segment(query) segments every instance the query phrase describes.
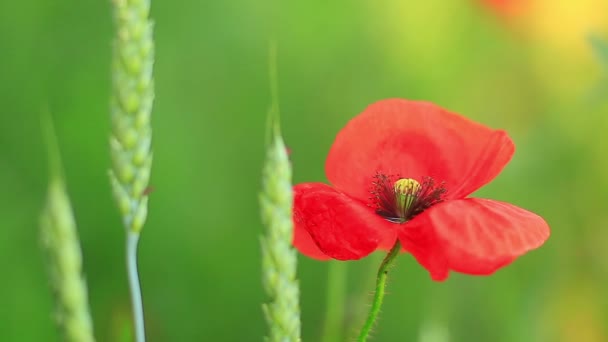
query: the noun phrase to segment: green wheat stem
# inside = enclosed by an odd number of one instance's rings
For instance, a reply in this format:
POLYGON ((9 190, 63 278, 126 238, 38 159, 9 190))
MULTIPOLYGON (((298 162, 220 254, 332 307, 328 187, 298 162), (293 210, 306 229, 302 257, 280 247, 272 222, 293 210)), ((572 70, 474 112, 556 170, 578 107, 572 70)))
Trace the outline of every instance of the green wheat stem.
POLYGON ((329 261, 327 293, 326 298, 326 313, 324 325, 324 330, 322 338, 322 342, 339 342, 343 340, 342 336, 345 311, 345 305, 347 269, 347 263, 339 261, 329 261))
POLYGON ((82 255, 73 212, 63 179, 59 151, 50 118, 43 123, 47 137, 47 145, 49 149, 49 169, 50 177, 46 204, 42 212, 40 221, 42 245, 45 253, 50 280, 56 303, 55 315, 57 323, 63 335, 64 340, 70 342, 87 342, 94 341, 93 328, 89 307, 86 283, 82 274, 82 255))
POLYGON ((380 310, 384 298, 388 271, 399 253, 401 246, 400 242, 398 240, 383 260, 379 268, 377 275, 376 286, 373 301, 367 318, 357 340, 359 342, 365 342, 367 339, 374 325, 380 310))
POLYGON ((137 249, 139 237, 139 234, 131 231, 127 233, 126 251, 127 255, 126 261, 127 263, 127 271, 131 297, 133 312, 142 314, 135 321, 135 335, 138 339, 138 341, 143 341, 145 334, 145 330, 143 318, 143 309, 141 290, 138 279, 139 279, 137 267, 137 249))
POLYGON ((152 160, 151 140, 152 142, 151 115, 154 96, 153 68, 154 58, 153 23, 149 18, 150 0, 113 0, 116 33, 112 65, 111 132, 110 143, 112 162, 110 177, 114 195, 120 211, 127 234, 127 268, 133 308, 136 341, 141 342, 145 341, 143 308, 137 270, 136 252, 139 235, 147 217, 148 199, 146 194, 150 176, 152 160))
POLYGON ((264 289, 270 301, 262 306, 269 329, 266 340, 270 342, 295 342, 301 340, 301 330, 299 300, 299 285, 296 277, 297 259, 297 253, 292 246, 293 234, 292 209, 293 200, 292 183, 292 171, 286 147, 281 136, 278 121, 278 102, 276 70, 276 51, 273 44, 270 49, 270 68, 272 99, 271 110, 269 114, 269 130, 267 140, 267 152, 262 175, 262 191, 260 195, 261 217, 265 228, 265 233, 261 238, 262 262, 262 281, 264 289))

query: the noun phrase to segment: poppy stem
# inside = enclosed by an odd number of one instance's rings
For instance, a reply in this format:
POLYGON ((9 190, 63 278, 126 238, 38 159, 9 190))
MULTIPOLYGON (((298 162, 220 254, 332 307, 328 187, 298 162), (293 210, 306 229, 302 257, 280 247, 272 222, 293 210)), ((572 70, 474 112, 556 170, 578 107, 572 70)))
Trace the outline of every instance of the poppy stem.
POLYGON ((377 276, 375 292, 371 308, 367 318, 357 340, 359 342, 365 342, 370 332, 373 327, 379 313, 383 300, 385 294, 385 290, 388 272, 389 267, 392 265, 401 248, 402 247, 398 239, 380 265, 377 276))

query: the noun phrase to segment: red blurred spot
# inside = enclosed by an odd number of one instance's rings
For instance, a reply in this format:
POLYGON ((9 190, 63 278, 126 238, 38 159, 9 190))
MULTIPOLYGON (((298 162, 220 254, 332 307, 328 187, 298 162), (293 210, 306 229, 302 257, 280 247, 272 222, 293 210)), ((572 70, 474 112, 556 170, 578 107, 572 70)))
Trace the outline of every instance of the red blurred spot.
POLYGON ((147 196, 154 191, 155 191, 155 188, 153 186, 149 186, 147 187, 146 187, 142 193, 142 196, 147 196))
POLYGON ((531 5, 533 0, 481 0, 481 3, 495 12, 500 15, 507 16, 512 16, 521 14, 531 5))

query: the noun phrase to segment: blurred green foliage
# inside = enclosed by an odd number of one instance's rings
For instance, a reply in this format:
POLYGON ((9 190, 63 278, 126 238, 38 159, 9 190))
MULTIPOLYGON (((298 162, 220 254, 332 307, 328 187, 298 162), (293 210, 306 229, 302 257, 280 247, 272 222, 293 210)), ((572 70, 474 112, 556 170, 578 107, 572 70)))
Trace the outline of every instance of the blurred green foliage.
MULTIPOLYGON (((266 50, 271 37, 278 42, 281 112, 284 137, 292 152, 295 181, 324 181, 324 159, 337 131, 352 117, 376 100, 392 97, 428 100, 489 125, 509 131, 518 149, 512 162, 494 182, 477 194, 511 202, 543 215, 553 228, 547 244, 490 277, 452 276, 446 283, 435 283, 409 255, 401 255, 389 281, 388 294, 374 339, 378 341, 415 341, 431 325, 455 341, 608 341, 608 247, 608 185, 605 132, 608 127, 608 98, 591 94, 605 78, 587 40, 588 33, 606 39, 606 26, 585 26, 587 18, 577 7, 594 5, 598 1, 569 2, 575 9, 552 13, 552 6, 530 9, 523 20, 480 5, 481 1, 274 1, 157 1, 152 6, 156 37, 156 99, 153 117, 154 160, 149 218, 140 242, 140 266, 149 341, 257 341, 264 335, 259 240, 261 229, 257 200, 264 149, 265 118, 270 101, 266 50), (535 16, 544 18, 541 34, 535 34, 535 16)), ((113 32, 108 1, 38 0, 21 2, 4 0, 0 2, 0 170, 0 264, 3 270, 0 291, 0 341, 53 341, 59 339, 51 317, 52 303, 39 244, 38 221, 47 181, 46 158, 40 125, 40 116, 47 108, 54 115, 68 185, 79 229, 96 335, 99 341, 125 340, 130 312, 124 265, 124 234, 106 174, 110 164, 108 151, 111 41, 113 32)), ((300 258, 299 270, 304 341, 318 341, 323 321, 328 264, 300 258)), ((356 329, 366 310, 380 254, 348 264, 346 330, 356 329)))

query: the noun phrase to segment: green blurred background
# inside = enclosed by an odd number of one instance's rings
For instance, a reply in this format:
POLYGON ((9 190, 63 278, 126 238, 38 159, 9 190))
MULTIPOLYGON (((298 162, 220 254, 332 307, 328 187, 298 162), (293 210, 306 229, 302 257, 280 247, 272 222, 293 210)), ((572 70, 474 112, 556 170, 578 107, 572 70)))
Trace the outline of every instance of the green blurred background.
MULTIPOLYGON (((376 341, 472 341, 608 341, 608 162, 606 157, 608 120, 608 63, 603 65, 589 43, 590 34, 601 40, 608 38, 608 1, 525 0, 509 1, 456 0, 395 1, 156 1, 152 4, 157 46, 154 127, 154 160, 149 218, 140 243, 140 266, 149 341, 259 341, 266 331, 260 306, 265 299, 261 286, 259 237, 261 233, 257 201, 264 148, 265 118, 269 105, 268 42, 271 37, 277 41, 283 135, 292 152, 295 182, 324 181, 324 159, 338 129, 372 102, 391 97, 428 100, 489 125, 509 131, 517 146, 515 157, 501 175, 476 195, 512 202, 544 216, 553 229, 548 243, 488 278, 453 274, 446 283, 435 283, 410 255, 401 256, 389 282, 388 295, 374 336, 376 341)), ((46 150, 40 128, 40 116, 48 109, 53 114, 81 240, 96 335, 99 341, 124 341, 130 325, 128 292, 124 267, 124 233, 107 181, 112 24, 109 0, 0 1, 0 253, 0 341, 58 341, 52 318, 52 301, 39 244, 38 220, 47 184, 46 150)), ((378 254, 357 262, 331 264, 300 258, 299 270, 304 341, 318 341, 323 331, 328 268, 346 272, 344 340, 352 336, 367 310, 376 268, 383 256, 378 254)))

